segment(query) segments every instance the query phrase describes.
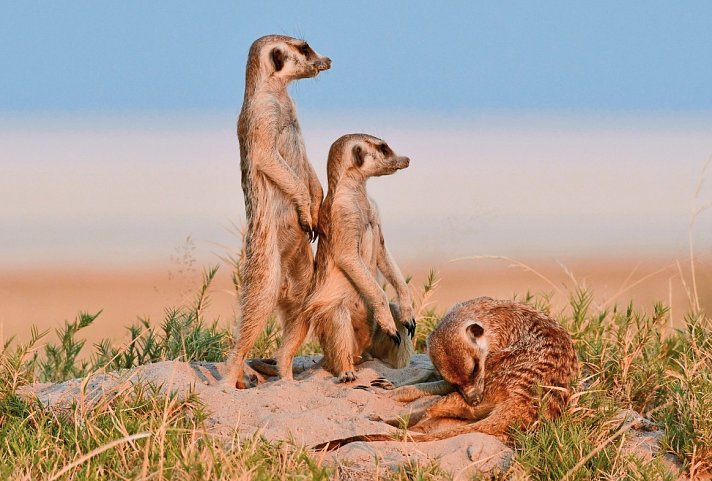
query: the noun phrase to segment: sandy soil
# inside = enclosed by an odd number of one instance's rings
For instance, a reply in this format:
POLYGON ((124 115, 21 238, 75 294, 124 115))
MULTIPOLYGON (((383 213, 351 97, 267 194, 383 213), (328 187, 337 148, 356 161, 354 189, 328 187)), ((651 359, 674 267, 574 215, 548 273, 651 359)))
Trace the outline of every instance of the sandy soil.
MULTIPOLYGON (((385 377, 397 384, 432 370, 429 359, 423 354, 414 356, 409 367, 396 371, 375 360, 364 363, 359 367, 357 383, 348 385, 336 384, 331 375, 318 367, 318 355, 295 358, 295 365, 306 369, 292 381, 273 381, 242 391, 224 387, 221 382, 226 366, 221 363, 167 361, 143 366, 119 373, 99 374, 58 384, 35 384, 22 389, 24 395, 35 396, 42 402, 60 412, 70 409, 75 416, 99 402, 125 391, 135 382, 147 382, 162 387, 162 392, 173 392, 181 396, 194 391, 205 404, 209 415, 205 423, 209 433, 231 439, 236 429, 240 437, 249 437, 257 433, 269 440, 290 440, 299 445, 313 446, 318 443, 359 434, 393 433, 400 434, 397 429, 384 423, 382 419, 402 416, 437 399, 434 395, 402 405, 376 392, 354 389, 354 385, 367 385, 377 377, 385 377)), ((317 459, 338 468, 340 480, 359 480, 372 478, 376 472, 395 469, 404 463, 429 464, 435 462, 455 480, 467 479, 476 472, 492 473, 506 468, 511 464, 514 454, 512 450, 494 437, 480 433, 471 433, 439 441, 419 443, 400 440, 367 443, 359 442, 346 445, 333 452, 314 451, 317 459)), ((648 461, 660 451, 659 433, 650 430, 651 423, 632 411, 621 413, 623 423, 632 422, 625 449, 648 461)), ((671 470, 678 470, 679 466, 672 457, 668 462, 671 470)), ((442 429, 452 426, 451 422, 443 424, 442 429)))
MULTIPOLYGON (((310 446, 333 439, 368 433, 392 433, 398 430, 376 419, 406 414, 412 405, 422 405, 425 400, 419 400, 404 406, 376 393, 353 389, 353 385, 336 384, 330 374, 315 366, 317 357, 301 357, 296 359, 295 364, 312 367, 291 382, 283 381, 265 383, 256 388, 242 391, 224 388, 221 384, 225 364, 170 362, 151 364, 121 373, 96 375, 85 381, 79 379, 59 384, 37 384, 25 390, 25 394, 35 394, 43 403, 60 410, 75 402, 84 408, 124 390, 139 380, 163 386, 163 390, 185 394, 192 390, 198 394, 211 414, 206 423, 209 432, 230 439, 236 428, 241 436, 249 437, 258 432, 269 440, 292 439, 296 444, 310 446)), ((320 452, 315 454, 325 462, 337 465, 344 479, 360 479, 378 469, 393 469, 406 462, 427 464, 436 461, 447 471, 461 479, 474 471, 490 471, 507 467, 512 458, 512 450, 495 438, 478 432, 442 441, 423 443, 393 441, 369 443, 354 443, 332 453, 320 452)), ((409 367, 401 370, 390 369, 378 361, 367 362, 360 366, 358 384, 367 384, 377 377, 384 376, 396 383, 425 372, 432 368, 426 355, 416 355, 409 367)))
MULTIPOLYGON (((161 320, 165 308, 189 302, 200 284, 200 272, 196 267, 177 269, 175 265, 152 267, 97 268, 80 270, 71 268, 0 270, 0 338, 15 335, 23 339, 28 335, 30 325, 35 324, 42 330, 59 326, 65 320, 73 319, 80 310, 91 312, 103 311, 100 317, 84 334, 90 343, 105 337, 120 340, 125 334, 124 327, 140 317, 161 320)), ((533 271, 511 266, 512 262, 505 260, 463 260, 452 262, 405 261, 400 264, 404 273, 412 274, 416 297, 431 267, 438 271, 440 281, 432 296, 427 301, 434 304, 441 313, 456 302, 482 295, 509 299, 514 293, 543 292, 553 294, 554 305, 565 303, 568 292, 578 284, 594 288, 598 306, 631 300, 649 310, 656 300, 672 306, 673 321, 679 320, 689 307, 689 301, 674 261, 593 258, 566 262, 561 265, 550 258, 524 261, 533 271)), ((223 266, 218 273, 211 295, 211 302, 206 313, 208 319, 218 318, 223 325, 231 326, 235 319, 235 292, 231 285, 229 267, 223 266)), ((712 267, 701 263, 698 282, 702 302, 712 299, 712 267)))

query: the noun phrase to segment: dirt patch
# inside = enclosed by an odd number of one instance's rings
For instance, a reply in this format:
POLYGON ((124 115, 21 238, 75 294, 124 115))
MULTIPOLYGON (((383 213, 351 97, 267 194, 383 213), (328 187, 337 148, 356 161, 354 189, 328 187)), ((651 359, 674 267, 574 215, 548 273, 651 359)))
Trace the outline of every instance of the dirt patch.
MULTIPOLYGON (((422 405, 423 399, 404 405, 374 393, 352 388, 358 384, 367 384, 377 377, 385 377, 396 383, 424 373, 432 368, 427 355, 416 355, 407 369, 394 370, 377 361, 366 362, 360 366, 357 382, 350 385, 336 384, 330 374, 317 367, 318 356, 298 357, 294 363, 311 368, 299 375, 294 382, 282 381, 268 382, 248 391, 224 390, 220 383, 226 368, 223 363, 186 362, 164 362, 146 365, 120 373, 102 374, 57 384, 36 384, 28 387, 25 392, 34 394, 45 404, 58 410, 77 402, 81 406, 89 406, 129 389, 135 383, 143 381, 161 386, 164 392, 197 393, 211 414, 206 423, 212 433, 230 436, 236 428, 240 435, 251 436, 258 432, 269 440, 288 440, 309 446, 337 438, 370 433, 393 433, 399 431, 377 419, 390 418, 407 413, 410 407, 422 405)), ((435 462, 457 479, 465 479, 475 471, 490 471, 506 468, 512 460, 512 450, 493 437, 478 432, 437 442, 417 443, 396 441, 350 444, 332 453, 315 453, 316 457, 337 466, 343 479, 359 479, 378 470, 382 473, 405 463, 429 464, 435 462)))
MULTIPOLYGON (((440 441, 417 443, 398 440, 399 430, 380 420, 404 415, 432 401, 434 397, 420 399, 408 404, 399 403, 373 392, 352 388, 357 385, 367 385, 376 377, 384 377, 395 383, 421 376, 433 368, 426 354, 414 355, 409 367, 398 370, 392 369, 378 361, 369 361, 359 366, 357 382, 352 384, 336 384, 330 374, 318 367, 319 356, 304 356, 295 358, 295 364, 304 370, 294 381, 272 381, 248 390, 225 389, 220 383, 227 367, 222 363, 167 361, 143 366, 117 373, 101 374, 57 384, 34 384, 24 388, 24 394, 36 395, 41 402, 59 411, 78 404, 80 412, 130 389, 135 383, 144 382, 160 386, 163 393, 172 392, 182 396, 194 391, 200 398, 210 414, 205 423, 210 433, 231 438, 236 429, 240 437, 251 437, 256 433, 271 441, 288 440, 298 445, 312 446, 330 440, 362 434, 393 433, 394 441, 349 444, 333 452, 315 452, 314 457, 337 467, 341 480, 368 479, 407 464, 429 465, 436 463, 456 480, 467 479, 475 472, 491 473, 505 469, 512 463, 514 452, 494 437, 480 433, 467 434, 440 441)), ((621 411, 621 424, 632 423, 625 437, 624 450, 648 461, 659 453, 661 435, 649 421, 632 411, 621 411)), ((681 466, 672 455, 664 457, 670 472, 680 472, 681 466)))

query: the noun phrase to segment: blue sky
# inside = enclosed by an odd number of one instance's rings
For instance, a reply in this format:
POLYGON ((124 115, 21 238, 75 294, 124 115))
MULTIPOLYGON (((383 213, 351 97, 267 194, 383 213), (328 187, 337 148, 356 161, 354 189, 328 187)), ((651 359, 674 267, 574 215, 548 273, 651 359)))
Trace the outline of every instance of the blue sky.
POLYGON ((315 81, 301 82, 296 91, 301 109, 335 112, 376 109, 449 114, 482 111, 593 113, 709 113, 712 109, 712 1, 578 2, 561 1, 459 2, 396 1, 380 2, 295 2, 93 1, 2 1, 0 19, 0 113, 123 113, 135 111, 238 111, 242 100, 245 55, 252 39, 267 33, 284 33, 306 38, 316 50, 333 58, 334 68, 315 81))

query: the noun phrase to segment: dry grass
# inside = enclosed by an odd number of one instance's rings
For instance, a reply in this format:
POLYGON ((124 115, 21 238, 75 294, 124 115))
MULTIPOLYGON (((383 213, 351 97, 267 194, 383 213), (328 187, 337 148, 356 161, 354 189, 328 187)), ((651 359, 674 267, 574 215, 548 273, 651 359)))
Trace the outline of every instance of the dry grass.
MULTIPOLYGON (((203 424, 207 414, 196 396, 165 397, 152 385, 139 385, 89 408, 80 404, 60 413, 18 396, 20 387, 36 380, 54 381, 166 359, 222 359, 230 341, 229 333, 206 321, 201 314, 209 300, 210 286, 216 270, 208 269, 201 286, 186 306, 168 310, 159 328, 144 320, 129 328, 129 341, 117 347, 99 343, 89 361, 76 362, 85 345, 76 339, 77 332, 91 324, 97 315, 83 314, 56 333, 59 340, 40 345, 43 333, 35 331, 28 342, 18 345, 7 341, 0 357, 0 476, 13 479, 286 479, 329 479, 340 475, 322 464, 318 456, 288 442, 270 443, 256 435, 252 438, 220 437, 210 433, 203 424)), ((712 470, 712 330, 709 317, 698 311, 685 316, 683 329, 663 334, 670 321, 668 308, 658 303, 649 314, 630 306, 609 308, 605 300, 594 301, 593 295, 579 284, 571 274, 571 285, 560 288, 570 296, 566 307, 555 311, 549 295, 525 295, 519 299, 555 315, 572 333, 583 368, 580 386, 568 411, 558 420, 540 422, 531 432, 513 432, 513 445, 518 455, 514 464, 500 479, 637 479, 675 479, 659 459, 646 463, 625 450, 623 440, 630 425, 618 415, 622 409, 632 409, 652 419, 662 431, 662 448, 678 456, 689 476, 698 477, 712 470)), ((433 271, 415 295, 418 312, 417 346, 422 350, 425 337, 438 321, 438 314, 429 301, 439 281, 433 271)), ((443 479, 447 477, 435 466, 404 466, 397 472, 382 471, 382 479, 443 479)), ((279 343, 279 330, 273 322, 256 345, 255 355, 270 355, 279 343)))

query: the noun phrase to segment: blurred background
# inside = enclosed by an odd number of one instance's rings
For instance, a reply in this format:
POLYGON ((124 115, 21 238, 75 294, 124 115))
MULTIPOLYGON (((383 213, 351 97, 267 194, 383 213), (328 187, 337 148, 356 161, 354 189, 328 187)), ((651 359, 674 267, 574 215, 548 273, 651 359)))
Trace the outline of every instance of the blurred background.
POLYGON ((50 328, 82 311, 105 310, 89 335, 107 337, 138 317, 160 317, 165 307, 183 302, 197 290, 202 269, 221 264, 210 310, 227 325, 235 320, 235 295, 224 256, 238 253, 244 217, 235 122, 242 103, 246 55, 252 40, 271 32, 301 37, 333 60, 332 70, 292 85, 310 158, 324 184, 326 155, 331 142, 346 132, 368 132, 386 140, 397 152, 410 156, 412 166, 396 175, 372 180, 369 187, 381 210, 387 244, 418 290, 431 268, 439 272, 440 283, 432 299, 443 311, 453 302, 481 295, 506 297, 531 291, 565 301, 572 288, 592 287, 600 307, 632 301, 649 308, 656 300, 671 305, 676 319, 697 302, 712 308, 712 191, 712 120, 711 5, 708 1, 625 3, 609 1, 573 5, 569 2, 450 2, 445 6, 422 1, 363 2, 325 5, 319 2, 71 2, 3 2, 0 21, 0 335, 26 334, 31 323, 50 328))

